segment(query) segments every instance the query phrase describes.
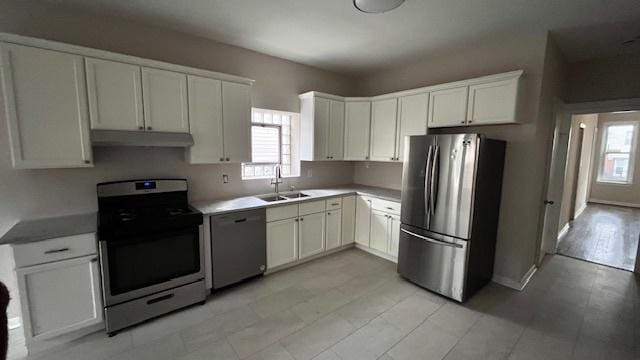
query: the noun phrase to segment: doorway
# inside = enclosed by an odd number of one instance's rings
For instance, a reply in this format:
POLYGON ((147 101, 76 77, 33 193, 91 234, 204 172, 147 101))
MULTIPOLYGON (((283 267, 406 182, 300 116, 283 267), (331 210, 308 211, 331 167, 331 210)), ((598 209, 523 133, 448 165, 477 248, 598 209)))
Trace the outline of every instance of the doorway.
POLYGON ((640 216, 640 110, 640 99, 624 101, 565 105, 557 114, 552 156, 548 182, 541 253, 554 253, 621 269, 640 272, 639 260, 640 216))

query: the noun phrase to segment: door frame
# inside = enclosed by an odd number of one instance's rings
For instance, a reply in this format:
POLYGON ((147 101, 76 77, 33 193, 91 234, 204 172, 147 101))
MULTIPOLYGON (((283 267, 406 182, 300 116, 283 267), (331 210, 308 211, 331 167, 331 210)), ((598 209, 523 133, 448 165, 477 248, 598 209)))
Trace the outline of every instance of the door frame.
MULTIPOLYGON (((640 98, 630 98, 628 99, 609 100, 577 103, 565 103, 558 101, 554 115, 555 119, 554 134, 550 145, 551 149, 551 159, 558 155, 558 150, 566 153, 568 149, 557 146, 555 130, 571 123, 572 115, 577 115, 623 111, 640 111, 640 98)), ((564 171, 560 174, 552 172, 553 161, 549 161, 546 169, 545 196, 551 193, 556 194, 561 200, 564 188, 565 176, 564 171), (552 178, 556 176, 562 176, 561 180, 552 178)), ((545 225, 549 226, 542 220, 539 235, 539 243, 540 255, 538 259, 538 264, 540 264, 545 254, 555 254, 558 242, 557 236, 554 241, 551 241, 545 244, 545 225)), ((635 272, 640 274, 640 245, 639 243, 636 259, 635 272)), ((541 215, 543 220, 548 210, 548 206, 543 206, 541 215)), ((560 158, 562 162, 562 168, 566 170, 566 156, 560 158)), ((561 146, 568 147, 568 143, 561 146)), ((560 206, 559 202, 555 205, 560 206)))

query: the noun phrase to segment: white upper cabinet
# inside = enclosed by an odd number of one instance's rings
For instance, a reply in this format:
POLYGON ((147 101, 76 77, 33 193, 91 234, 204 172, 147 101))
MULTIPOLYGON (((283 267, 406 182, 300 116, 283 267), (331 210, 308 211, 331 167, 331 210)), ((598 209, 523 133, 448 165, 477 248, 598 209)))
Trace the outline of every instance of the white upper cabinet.
POLYGON ((369 160, 370 123, 371 121, 371 101, 347 101, 345 109, 345 130, 344 153, 344 160, 369 160))
POLYGON ((450 88, 430 92, 429 97, 428 127, 445 127, 458 126, 466 124, 468 90, 468 86, 462 86, 458 87, 450 88))
POLYGON ((390 161, 396 160, 396 156, 397 104, 398 102, 396 98, 380 100, 372 102, 371 138, 371 148, 370 152, 371 160, 390 161))
POLYGON ((344 155, 344 126, 345 108, 344 101, 339 101, 319 96, 313 92, 300 95, 301 105, 301 123, 300 127, 301 131, 300 144, 301 160, 309 161, 318 160, 342 160, 344 155))
POLYGON ((189 112, 189 116, 190 130, 194 140, 194 145, 187 149, 187 158, 190 164, 200 164, 215 163, 224 161, 224 144, 223 129, 222 106, 222 82, 218 80, 194 76, 188 76, 189 112))
POLYGON ((425 135, 427 132, 428 95, 428 94, 426 93, 399 97, 399 111, 398 138, 396 142, 396 159, 401 161, 403 160, 404 144, 404 137, 410 135, 425 135))
POLYGON ((143 108, 142 101, 141 68, 138 66, 111 61, 89 58, 85 58, 87 81, 87 87, 91 125, 91 129, 112 130, 144 130, 143 108))
POLYGON ((189 132, 187 89, 187 79, 185 74, 163 70, 147 68, 142 68, 143 101, 144 107, 144 114, 146 130, 150 131, 169 132, 189 132))
POLYGON ((11 152, 14 167, 23 169, 87 167, 92 165, 88 112, 84 66, 83 57, 65 53, 4 43, 0 43, 1 53, 1 67, 5 108, 9 131, 11 152))
POLYGON ((345 103, 341 101, 330 100, 330 105, 329 128, 328 149, 327 153, 331 161, 332 160, 342 160, 344 155, 344 132, 345 110, 345 103))
POLYGON ((514 77, 509 79, 500 81, 471 85, 469 89, 469 103, 467 113, 467 123, 476 125, 506 123, 516 122, 516 103, 518 91, 518 81, 519 77, 514 77))
POLYGON ((222 109, 223 123, 224 145, 224 161, 238 163, 251 161, 251 86, 244 84, 226 82, 222 81, 222 109))

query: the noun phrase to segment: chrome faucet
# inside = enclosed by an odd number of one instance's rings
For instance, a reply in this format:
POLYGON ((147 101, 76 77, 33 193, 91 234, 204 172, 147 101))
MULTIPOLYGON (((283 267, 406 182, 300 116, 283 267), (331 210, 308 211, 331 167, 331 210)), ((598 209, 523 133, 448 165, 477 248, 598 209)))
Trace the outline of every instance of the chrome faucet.
POLYGON ((279 184, 281 184, 283 182, 281 176, 281 169, 280 164, 277 164, 275 167, 275 177, 271 180, 271 184, 274 185, 276 195, 279 195, 279 184))

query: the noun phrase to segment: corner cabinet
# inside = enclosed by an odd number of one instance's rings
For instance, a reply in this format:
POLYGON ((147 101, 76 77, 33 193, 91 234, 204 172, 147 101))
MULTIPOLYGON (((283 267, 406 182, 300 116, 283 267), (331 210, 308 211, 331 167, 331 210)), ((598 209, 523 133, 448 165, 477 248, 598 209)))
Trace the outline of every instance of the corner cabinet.
POLYGON ((344 142, 345 104, 343 100, 338 100, 328 97, 323 97, 321 93, 312 92, 300 95, 301 105, 301 122, 300 127, 301 135, 300 146, 301 160, 307 161, 320 160, 342 160, 344 156, 344 142))
POLYGON ((378 100, 372 102, 371 133, 371 142, 370 159, 376 161, 392 161, 396 160, 397 116, 397 98, 378 100))
POLYGON ((361 249, 393 261, 397 261, 400 229, 400 204, 396 202, 365 196, 357 196, 356 217, 356 244, 361 249))
POLYGON ((93 167, 91 149, 85 79, 84 62, 82 57, 66 53, 5 43, 0 43, 1 59, 2 85, 12 158, 14 168, 23 169, 93 167))
POLYGON ((194 139, 194 145, 187 150, 187 161, 192 164, 210 164, 228 162, 251 162, 251 142, 250 138, 251 114, 250 85, 230 83, 214 79, 195 76, 188 76, 189 114, 191 133, 194 139))
POLYGON ((371 101, 355 101, 347 100, 345 107, 345 120, 344 143, 344 160, 369 160, 371 111, 371 101))

